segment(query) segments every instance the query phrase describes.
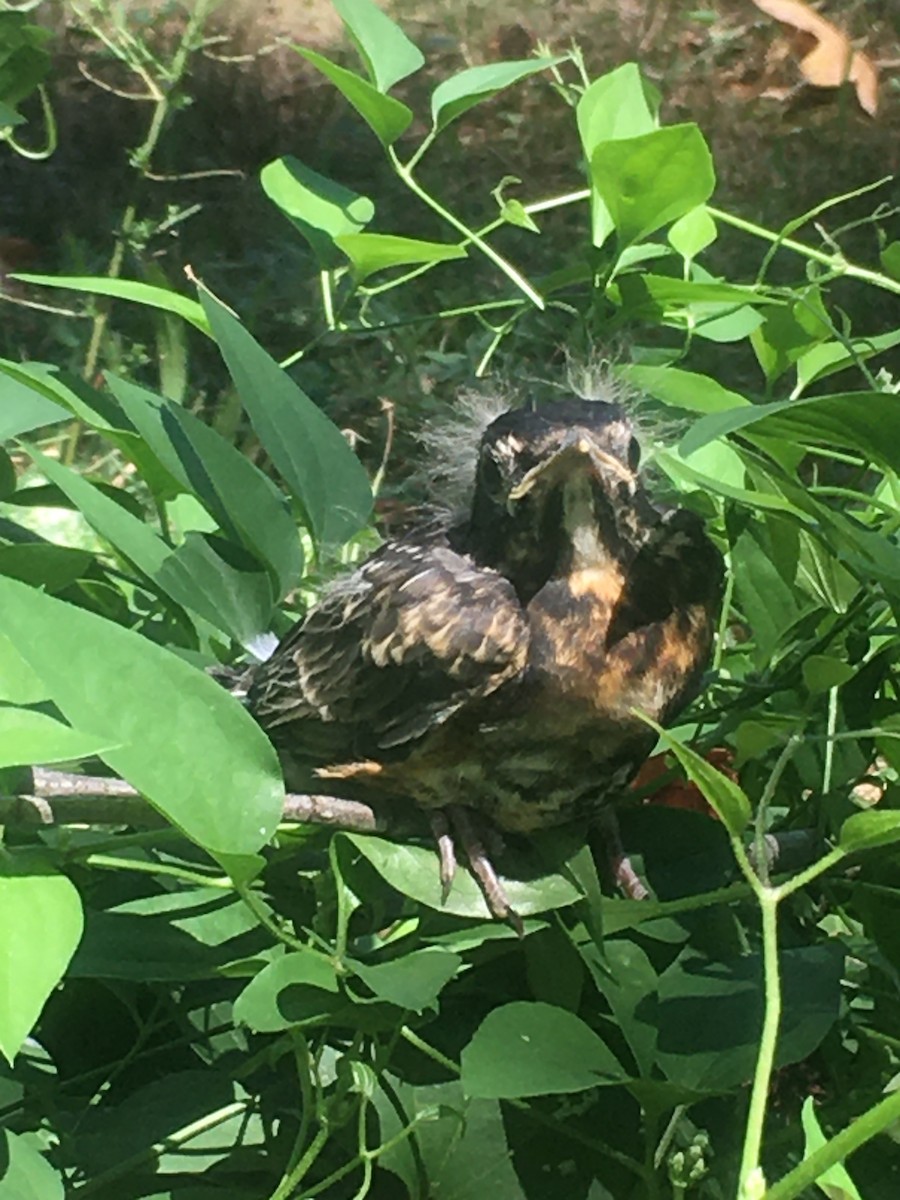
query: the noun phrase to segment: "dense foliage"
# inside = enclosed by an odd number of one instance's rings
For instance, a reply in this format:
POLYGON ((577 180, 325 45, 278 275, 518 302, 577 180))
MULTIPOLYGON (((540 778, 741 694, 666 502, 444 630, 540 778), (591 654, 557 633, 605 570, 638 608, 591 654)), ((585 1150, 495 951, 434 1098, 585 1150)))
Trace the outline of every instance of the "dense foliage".
MULTIPOLYGON (((276 1200, 306 1197, 574 1198, 815 1196, 885 1200, 898 1190, 900 1006, 898 736, 900 556, 900 384, 878 358, 900 344, 900 326, 870 337, 834 297, 849 280, 897 305, 900 244, 872 218, 873 266, 849 262, 833 236, 818 242, 803 228, 849 198, 836 197, 773 232, 713 206, 714 161, 696 124, 660 124, 660 97, 632 63, 592 80, 577 50, 473 68, 446 79, 431 94, 428 130, 412 151, 397 149, 414 111, 391 93, 424 65, 421 51, 368 0, 338 0, 363 69, 297 48, 343 95, 379 142, 398 181, 440 221, 442 240, 375 232, 376 203, 288 156, 265 167, 261 186, 311 248, 322 305, 312 340, 280 366, 203 284, 196 299, 150 278, 98 277, 21 277, 25 283, 109 296, 163 316, 174 348, 190 334, 216 344, 263 459, 191 411, 173 349, 159 395, 119 372, 97 378, 98 340, 84 378, 53 363, 0 360, 0 762, 6 835, 0 863, 0 1049, 5 1148, 0 1196, 276 1200), (701 513, 726 557, 729 586, 706 690, 661 747, 707 798, 706 811, 639 803, 622 813, 623 837, 653 895, 639 902, 609 893, 583 830, 565 830, 511 846, 500 862, 525 935, 490 920, 474 882, 464 873, 444 905, 429 840, 282 821, 284 793, 275 752, 248 714, 203 668, 249 661, 268 629, 284 629, 330 575, 374 544, 371 481, 343 434, 303 392, 290 370, 324 342, 383 337, 427 321, 433 355, 465 351, 485 377, 502 347, 567 343, 589 361, 592 345, 627 347, 606 370, 633 391, 657 492, 701 513), (474 106, 538 73, 550 74, 559 104, 570 104, 586 176, 583 190, 535 202, 510 198, 516 180, 493 180, 496 218, 474 229, 421 181, 424 156, 474 106), (69 763, 128 781, 153 809, 125 797, 54 797, 27 768, 69 763), (740 235, 760 243, 759 271, 750 282, 723 278, 702 265, 717 243, 740 235), (581 233, 551 270, 537 269, 540 222, 570 212, 581 233), (743 395, 709 373, 708 364, 749 346, 759 370, 759 390, 743 395), (741 783, 705 759, 724 747, 741 783)), ((17 106, 47 71, 43 40, 20 14, 6 14, 0 121, 19 124, 17 106)))

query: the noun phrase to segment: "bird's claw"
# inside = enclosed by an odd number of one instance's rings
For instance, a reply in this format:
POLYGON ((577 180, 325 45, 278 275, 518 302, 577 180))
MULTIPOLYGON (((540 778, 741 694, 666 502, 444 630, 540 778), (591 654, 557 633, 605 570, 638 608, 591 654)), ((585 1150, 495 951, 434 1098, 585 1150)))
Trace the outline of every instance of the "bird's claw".
POLYGON ((431 825, 439 853, 440 863, 441 901, 442 905, 446 904, 450 894, 455 877, 457 867, 456 850, 446 813, 442 810, 437 810, 431 814, 431 825))
MULTIPOLYGON (((520 917, 513 908, 502 884, 486 852, 468 811, 463 806, 451 805, 446 811, 453 828, 466 855, 470 868, 478 883, 491 914, 498 919, 508 921, 520 938, 524 935, 524 928, 520 917)), ((442 839, 438 834, 438 844, 441 855, 442 883, 444 876, 444 845, 442 839)), ((445 817, 444 831, 452 846, 453 842, 447 829, 447 821, 445 817)), ((455 868, 455 853, 451 851, 455 868)))

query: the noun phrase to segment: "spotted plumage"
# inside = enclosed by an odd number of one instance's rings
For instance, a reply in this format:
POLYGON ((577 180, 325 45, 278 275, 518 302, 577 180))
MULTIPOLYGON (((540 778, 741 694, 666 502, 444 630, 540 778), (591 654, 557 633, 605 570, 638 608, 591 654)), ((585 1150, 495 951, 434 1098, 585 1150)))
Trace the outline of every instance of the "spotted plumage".
POLYGON ((531 411, 512 410, 495 418, 481 437, 469 513, 457 520, 436 521, 384 545, 347 579, 334 586, 257 671, 249 693, 249 705, 293 769, 338 793, 401 797, 429 810, 465 808, 503 830, 524 833, 595 814, 625 788, 655 740, 634 709, 666 723, 695 695, 710 648, 722 577, 721 559, 695 514, 680 510, 663 513, 653 505, 638 476, 640 450, 625 413, 615 404, 572 400, 531 411))

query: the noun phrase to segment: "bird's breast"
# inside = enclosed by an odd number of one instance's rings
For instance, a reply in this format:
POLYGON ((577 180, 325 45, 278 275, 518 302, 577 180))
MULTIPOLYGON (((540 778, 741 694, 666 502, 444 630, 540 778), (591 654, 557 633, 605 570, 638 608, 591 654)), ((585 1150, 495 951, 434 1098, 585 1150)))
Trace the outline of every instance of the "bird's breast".
POLYGON ((625 577, 617 565, 601 568, 586 568, 549 582, 527 607, 532 640, 529 661, 530 686, 534 700, 554 724, 607 729, 618 726, 635 729, 635 708, 657 720, 664 720, 669 707, 707 660, 711 641, 711 614, 702 604, 673 606, 666 616, 609 637, 625 589, 625 577))

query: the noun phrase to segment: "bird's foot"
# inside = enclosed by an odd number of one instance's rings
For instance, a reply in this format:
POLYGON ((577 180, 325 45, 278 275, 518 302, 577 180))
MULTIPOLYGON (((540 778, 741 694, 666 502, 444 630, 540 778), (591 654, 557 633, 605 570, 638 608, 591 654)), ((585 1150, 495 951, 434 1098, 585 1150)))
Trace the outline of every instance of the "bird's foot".
POLYGON ((438 848, 440 863, 441 901, 445 905, 449 896, 455 876, 457 867, 456 850, 448 819, 447 813, 440 809, 434 811, 431 815, 431 828, 438 848))
POLYGON ((456 870, 456 840, 462 848, 491 913, 495 918, 508 921, 521 938, 525 933, 520 916, 515 911, 486 851, 468 810, 461 805, 452 805, 432 815, 432 828, 438 845, 443 901, 449 896, 456 870))
POLYGON ((602 810, 598 824, 601 830, 605 855, 615 883, 627 899, 643 900, 649 897, 649 891, 632 864, 623 846, 617 815, 612 807, 607 807, 602 810))

